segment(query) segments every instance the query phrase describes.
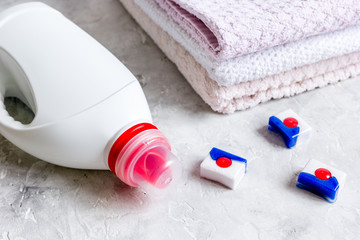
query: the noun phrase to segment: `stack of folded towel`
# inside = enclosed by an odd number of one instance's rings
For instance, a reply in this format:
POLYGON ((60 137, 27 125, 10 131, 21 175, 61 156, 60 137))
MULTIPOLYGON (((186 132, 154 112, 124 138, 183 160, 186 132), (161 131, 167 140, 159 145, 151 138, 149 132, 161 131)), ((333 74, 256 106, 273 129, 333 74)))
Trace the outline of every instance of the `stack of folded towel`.
POLYGON ((242 110, 272 99, 286 97, 352 77, 360 74, 360 4, 358 0, 306 0, 208 0, 204 1, 194 0, 120 0, 125 7, 164 52, 175 64, 198 94, 216 111, 226 113, 242 110))

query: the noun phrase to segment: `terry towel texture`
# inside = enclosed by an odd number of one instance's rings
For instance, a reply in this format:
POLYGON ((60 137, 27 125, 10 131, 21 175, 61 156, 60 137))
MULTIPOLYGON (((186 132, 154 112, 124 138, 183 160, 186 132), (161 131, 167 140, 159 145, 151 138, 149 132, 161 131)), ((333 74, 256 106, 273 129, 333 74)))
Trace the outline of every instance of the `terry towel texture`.
MULTIPOLYGON (((293 69, 293 68, 316 62, 356 51, 360 51, 360 25, 333 32, 327 34, 319 35, 277 46, 263 50, 225 60, 215 60, 206 52, 195 38, 184 30, 172 17, 159 7, 155 0, 135 0, 136 4, 158 25, 178 42, 186 48, 193 56, 207 71, 211 79, 215 80, 219 85, 226 86, 230 86, 238 83, 261 78, 293 69)), ((213 0, 208 0, 205 2, 210 2, 213 0)))
POLYGON ((274 46, 298 40, 307 37, 340 29, 360 22, 360 5, 358 0, 254 0, 208 0, 204 1, 194 0, 155 0, 163 8, 167 11, 170 16, 188 32, 198 40, 214 56, 221 59, 227 59, 236 56, 254 52, 274 46))
POLYGON ((236 110, 241 110, 269 100, 273 98, 279 98, 289 96, 319 87, 339 80, 343 80, 360 73, 360 53, 356 52, 321 60, 313 64, 308 64, 286 71, 251 81, 246 81, 229 84, 228 86, 222 86, 216 81, 210 77, 208 71, 181 45, 176 41, 151 19, 148 16, 133 0, 120 0, 126 8, 154 40, 170 59, 177 65, 179 69, 195 90, 215 111, 226 113, 230 113, 236 110))

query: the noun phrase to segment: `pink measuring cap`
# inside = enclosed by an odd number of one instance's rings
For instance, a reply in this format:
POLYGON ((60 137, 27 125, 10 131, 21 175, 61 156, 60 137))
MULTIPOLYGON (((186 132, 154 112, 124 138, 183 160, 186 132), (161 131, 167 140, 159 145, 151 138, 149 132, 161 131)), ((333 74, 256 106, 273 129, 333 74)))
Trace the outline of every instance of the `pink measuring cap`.
POLYGON ((126 130, 115 142, 111 148, 108 159, 109 169, 118 176, 122 181, 131 186, 141 186, 144 188, 148 188, 147 184, 160 189, 167 187, 173 180, 177 159, 171 152, 171 148, 167 139, 155 126, 149 123, 140 123, 126 130))

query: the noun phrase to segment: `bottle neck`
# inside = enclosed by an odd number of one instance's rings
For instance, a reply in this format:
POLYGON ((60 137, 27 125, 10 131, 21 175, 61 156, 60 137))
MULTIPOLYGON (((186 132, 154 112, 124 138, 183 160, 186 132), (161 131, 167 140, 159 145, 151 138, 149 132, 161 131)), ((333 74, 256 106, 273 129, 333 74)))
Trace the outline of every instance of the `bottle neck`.
POLYGON ((116 162, 120 153, 128 142, 137 135, 142 132, 151 129, 158 129, 153 124, 147 123, 140 123, 131 127, 119 136, 112 146, 109 153, 108 160, 108 164, 111 171, 115 174, 116 174, 115 167, 116 162))
POLYGON ((127 130, 116 140, 111 149, 108 157, 109 167, 122 181, 131 186, 147 185, 151 185, 157 188, 165 188, 172 180, 173 176, 171 168, 175 158, 171 153, 168 141, 164 135, 153 125, 149 123, 141 123, 131 127, 127 130))

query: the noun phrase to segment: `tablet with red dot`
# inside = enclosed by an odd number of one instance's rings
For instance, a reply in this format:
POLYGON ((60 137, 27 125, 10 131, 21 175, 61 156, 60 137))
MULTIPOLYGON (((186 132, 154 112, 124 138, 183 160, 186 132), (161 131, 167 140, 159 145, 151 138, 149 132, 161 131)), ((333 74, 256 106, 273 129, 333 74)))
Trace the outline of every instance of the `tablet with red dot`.
POLYGON ((310 160, 307 164, 303 170, 299 175, 297 182, 297 187, 311 192, 323 198, 329 202, 332 203, 336 201, 339 192, 343 187, 346 178, 346 174, 334 167, 325 164, 315 160, 310 160))
POLYGON ((218 182, 232 189, 236 189, 237 186, 241 180, 244 176, 247 170, 247 160, 238 156, 225 151, 221 150, 217 148, 213 148, 210 152, 200 165, 200 175, 205 178, 218 182))
POLYGON ((269 130, 279 134, 283 138, 285 145, 289 148, 291 148, 298 144, 302 143, 306 141, 310 138, 311 134, 311 129, 310 125, 306 123, 303 119, 292 110, 290 109, 279 113, 269 118, 269 123, 268 128, 269 130))

